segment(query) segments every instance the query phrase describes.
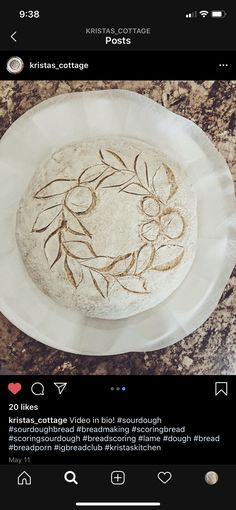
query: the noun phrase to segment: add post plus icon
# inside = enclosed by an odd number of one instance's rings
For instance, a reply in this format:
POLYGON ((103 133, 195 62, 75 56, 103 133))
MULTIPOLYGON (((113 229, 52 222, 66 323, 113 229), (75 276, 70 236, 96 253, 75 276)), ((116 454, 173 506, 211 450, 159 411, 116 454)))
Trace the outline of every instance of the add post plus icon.
POLYGON ((54 382, 53 384, 57 387, 59 395, 61 395, 67 385, 67 382, 54 382))
POLYGON ((123 485, 125 482, 125 475, 124 471, 112 471, 111 474, 111 481, 112 485, 123 485))

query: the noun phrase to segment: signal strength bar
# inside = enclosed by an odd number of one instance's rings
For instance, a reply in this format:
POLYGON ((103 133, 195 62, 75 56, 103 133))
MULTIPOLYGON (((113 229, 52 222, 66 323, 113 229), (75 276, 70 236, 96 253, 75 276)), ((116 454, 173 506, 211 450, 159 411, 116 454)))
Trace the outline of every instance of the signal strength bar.
POLYGON ((188 13, 186 14, 186 18, 196 18, 197 16, 197 11, 193 11, 195 12, 188 13))

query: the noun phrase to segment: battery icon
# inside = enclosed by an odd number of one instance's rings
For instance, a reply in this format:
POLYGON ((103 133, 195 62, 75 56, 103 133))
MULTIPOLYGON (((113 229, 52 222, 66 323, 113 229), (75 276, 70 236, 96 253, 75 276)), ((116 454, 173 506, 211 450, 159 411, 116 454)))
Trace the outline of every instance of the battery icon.
POLYGON ((211 17, 214 18, 223 18, 227 15, 226 11, 222 10, 213 10, 215 11, 211 11, 211 17))

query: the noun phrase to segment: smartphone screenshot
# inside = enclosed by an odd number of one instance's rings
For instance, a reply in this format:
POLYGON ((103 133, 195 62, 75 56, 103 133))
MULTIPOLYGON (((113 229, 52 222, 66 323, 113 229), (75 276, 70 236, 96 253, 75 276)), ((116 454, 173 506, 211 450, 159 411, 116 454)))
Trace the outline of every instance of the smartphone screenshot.
POLYGON ((74 510, 81 508, 159 508, 163 510, 234 510, 235 506, 236 285, 236 85, 235 8, 225 3, 155 5, 149 1, 144 4, 113 3, 85 4, 72 3, 43 5, 35 1, 1 6, 0 22, 0 425, 1 510, 74 510))

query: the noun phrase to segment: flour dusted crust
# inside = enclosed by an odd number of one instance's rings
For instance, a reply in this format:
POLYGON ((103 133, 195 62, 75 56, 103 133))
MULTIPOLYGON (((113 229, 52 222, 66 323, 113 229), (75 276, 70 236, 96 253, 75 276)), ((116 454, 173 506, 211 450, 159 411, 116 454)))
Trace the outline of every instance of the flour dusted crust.
POLYGON ((30 277, 40 289, 54 300, 71 309, 80 311, 91 317, 114 319, 124 318, 151 308, 165 300, 183 281, 192 265, 196 248, 197 229, 195 196, 182 169, 156 148, 135 139, 120 137, 106 137, 64 147, 50 156, 46 162, 36 171, 19 205, 16 221, 16 239, 23 260, 30 277))

